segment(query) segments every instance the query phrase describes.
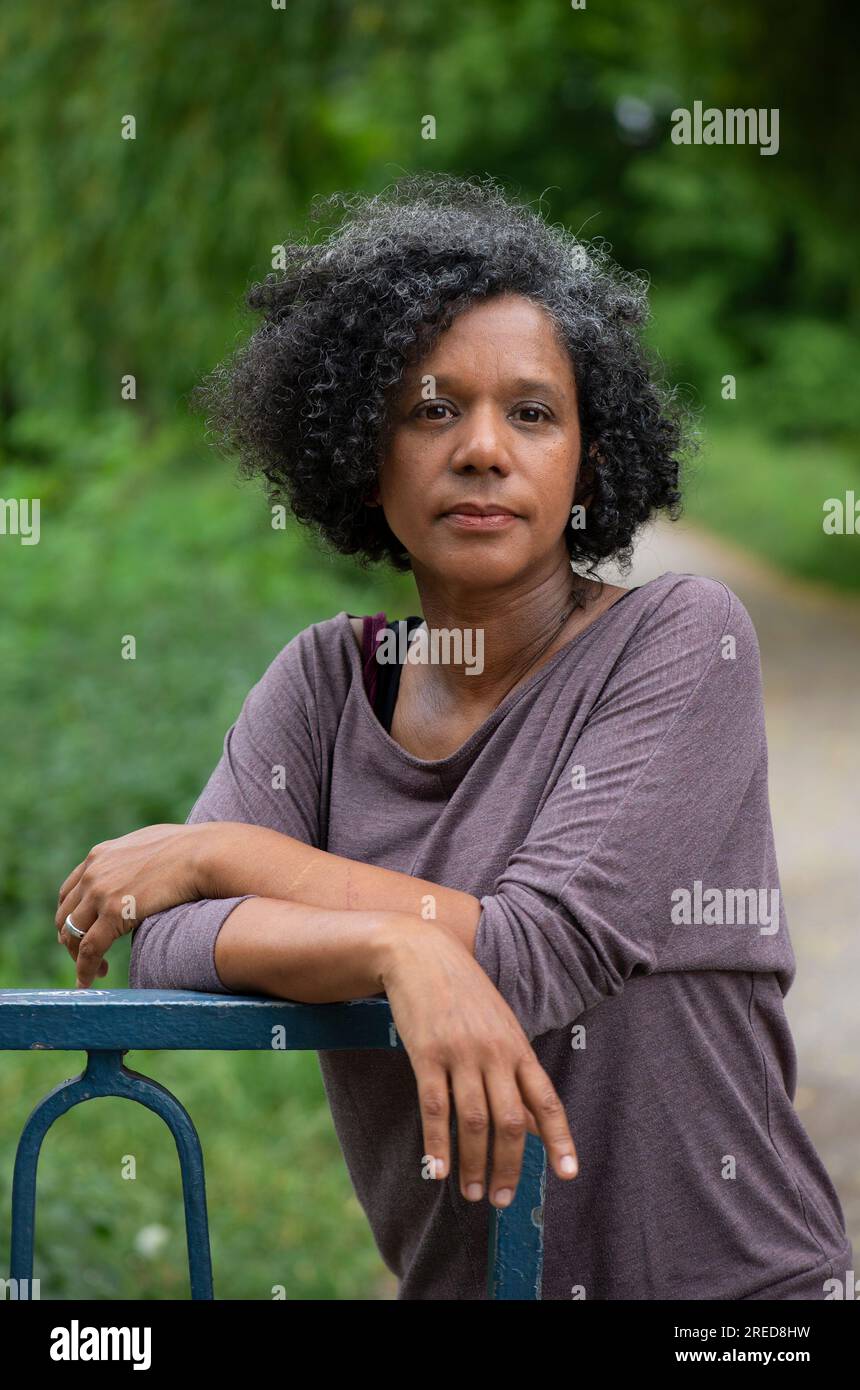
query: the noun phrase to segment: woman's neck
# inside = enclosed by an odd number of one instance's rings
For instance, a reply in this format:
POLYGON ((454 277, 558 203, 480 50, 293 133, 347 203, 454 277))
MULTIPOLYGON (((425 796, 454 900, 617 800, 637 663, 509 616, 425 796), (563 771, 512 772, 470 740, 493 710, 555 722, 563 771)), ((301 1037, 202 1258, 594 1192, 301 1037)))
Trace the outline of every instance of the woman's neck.
POLYGON ((531 674, 574 634, 586 613, 591 611, 599 586, 574 574, 566 560, 539 583, 513 591, 453 592, 416 576, 427 631, 420 637, 416 663, 423 666, 421 685, 437 699, 463 710, 494 708, 514 686, 531 674))

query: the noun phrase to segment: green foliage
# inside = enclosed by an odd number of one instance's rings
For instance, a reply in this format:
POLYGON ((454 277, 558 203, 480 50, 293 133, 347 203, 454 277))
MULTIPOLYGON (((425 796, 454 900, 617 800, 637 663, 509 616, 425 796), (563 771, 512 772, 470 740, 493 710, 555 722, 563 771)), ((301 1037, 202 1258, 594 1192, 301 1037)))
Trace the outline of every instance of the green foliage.
MULTIPOLYGON (((143 8, 98 0, 84 8, 38 9, 16 0, 0 13, 6 103, 0 114, 0 181, 14 192, 14 215, 0 223, 0 258, 12 273, 0 335, 1 418, 31 406, 90 413, 117 403, 123 373, 137 376, 139 409, 151 424, 175 418, 193 384, 249 325, 239 309, 247 282, 268 272, 274 247, 303 224, 311 197, 338 189, 377 188, 405 168, 494 173, 586 235, 607 238, 624 265, 649 271, 658 290, 689 301, 686 352, 694 387, 733 367, 705 356, 699 332, 743 369, 772 361, 764 395, 780 389, 789 399, 826 322, 828 383, 843 402, 854 382, 853 360, 837 351, 856 337, 860 274, 846 250, 856 222, 850 191, 859 92, 849 70, 856 17, 834 0, 810 6, 624 0, 575 11, 562 0, 417 0, 398 8, 367 0, 310 0, 278 10, 214 0, 204 8, 153 0, 143 8), (671 111, 699 100, 706 105, 780 108, 780 151, 770 158, 747 146, 676 146, 669 140, 671 111), (121 121, 136 119, 136 139, 121 139, 121 121), (435 116, 435 139, 422 139, 422 119, 435 116), (828 72, 828 101, 819 100, 822 72, 828 72), (793 364, 786 384, 780 374, 789 355, 793 364)), ((844 409, 817 419, 822 392, 808 388, 795 399, 800 429, 843 429, 844 409)))
MULTIPOLYGON (((783 324, 763 320, 759 338, 763 364, 749 374, 750 405, 762 424, 785 436, 855 440, 858 417, 858 382, 860 378, 860 341, 843 327, 816 319, 796 317, 783 324)), ((858 481, 857 466, 852 470, 854 482, 858 481)))

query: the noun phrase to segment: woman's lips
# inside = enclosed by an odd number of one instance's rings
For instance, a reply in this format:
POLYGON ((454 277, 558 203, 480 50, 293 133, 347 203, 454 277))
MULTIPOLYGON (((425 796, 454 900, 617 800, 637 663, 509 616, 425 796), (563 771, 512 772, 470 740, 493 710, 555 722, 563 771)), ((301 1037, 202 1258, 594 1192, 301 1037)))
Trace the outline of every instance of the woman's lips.
POLYGON ((520 518, 512 513, 495 513, 481 514, 451 511, 442 515, 442 519, 458 529, 469 531, 495 531, 503 529, 515 523, 520 518))

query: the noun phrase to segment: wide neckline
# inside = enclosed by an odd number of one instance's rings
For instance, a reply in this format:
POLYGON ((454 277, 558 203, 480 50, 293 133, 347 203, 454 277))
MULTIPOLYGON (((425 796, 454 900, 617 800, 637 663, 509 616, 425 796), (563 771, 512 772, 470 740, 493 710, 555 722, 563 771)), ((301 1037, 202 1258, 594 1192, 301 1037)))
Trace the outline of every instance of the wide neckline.
POLYGON ((341 638, 346 643, 352 675, 349 694, 357 698, 365 719, 375 729, 375 737, 410 767, 419 771, 442 772, 455 766, 486 738, 492 727, 502 719, 514 705, 539 683, 545 679, 579 642, 596 630, 624 600, 632 600, 633 593, 641 594, 664 580, 677 577, 674 571, 667 571, 633 590, 627 590, 563 646, 524 682, 509 692, 483 722, 458 749, 441 759, 421 759, 404 748, 384 729, 370 703, 364 686, 362 656, 358 648, 350 621, 351 615, 344 610, 337 614, 335 619, 340 625, 341 638))

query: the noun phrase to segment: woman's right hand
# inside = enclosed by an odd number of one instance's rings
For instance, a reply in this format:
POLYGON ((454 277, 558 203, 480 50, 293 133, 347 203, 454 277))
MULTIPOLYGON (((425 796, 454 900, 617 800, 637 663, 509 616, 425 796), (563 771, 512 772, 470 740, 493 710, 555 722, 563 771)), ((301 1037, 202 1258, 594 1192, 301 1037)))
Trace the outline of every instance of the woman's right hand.
POLYGON ((511 1009, 463 943, 438 923, 421 921, 392 933, 385 955, 381 976, 398 1033, 407 1051, 416 1077, 423 1129, 424 1159, 436 1159, 436 1178, 446 1177, 450 1168, 450 1087, 456 1108, 461 1194, 468 1200, 480 1200, 485 1194, 489 1130, 493 1128, 493 1164, 488 1193, 494 1206, 505 1207, 513 1200, 521 1168, 527 1129, 536 1127, 554 1172, 563 1180, 577 1176, 576 1152, 561 1100, 511 1009))

